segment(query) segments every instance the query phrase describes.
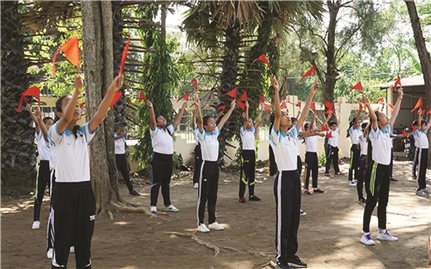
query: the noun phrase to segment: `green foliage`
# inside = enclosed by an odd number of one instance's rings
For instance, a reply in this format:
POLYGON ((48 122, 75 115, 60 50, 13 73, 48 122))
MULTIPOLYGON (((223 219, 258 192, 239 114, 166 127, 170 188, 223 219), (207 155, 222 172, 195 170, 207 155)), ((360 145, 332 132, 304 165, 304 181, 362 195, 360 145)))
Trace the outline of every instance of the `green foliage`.
POLYGON ((324 152, 320 152, 318 155, 318 163, 319 167, 321 167, 325 165, 326 163, 326 153, 323 151, 324 152))

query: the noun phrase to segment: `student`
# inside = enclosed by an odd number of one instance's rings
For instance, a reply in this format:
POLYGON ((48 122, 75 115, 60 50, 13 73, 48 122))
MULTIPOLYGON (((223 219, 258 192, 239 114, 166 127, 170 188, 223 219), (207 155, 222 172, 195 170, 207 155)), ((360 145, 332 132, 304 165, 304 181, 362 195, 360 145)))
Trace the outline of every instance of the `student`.
POLYGON ((51 127, 53 123, 53 119, 50 117, 46 117, 42 119, 40 108, 39 106, 34 114, 29 104, 27 104, 27 108, 35 124, 36 131, 37 137, 36 135, 39 157, 40 161, 39 164, 39 168, 37 180, 36 182, 34 208, 34 215, 32 227, 33 230, 37 230, 40 229, 40 215, 41 207, 46 187, 50 185, 50 159, 51 157, 49 144, 48 139, 48 134, 47 130, 51 127))
POLYGON ((312 89, 309 94, 303 111, 296 125, 292 125, 291 120, 287 113, 283 114, 280 108, 279 85, 277 80, 272 75, 271 82, 275 92, 274 97, 275 118, 273 127, 271 131, 270 142, 273 148, 275 160, 279 171, 275 178, 274 185, 274 192, 276 204, 276 261, 279 267, 283 269, 290 268, 289 266, 304 268, 308 266, 296 255, 298 248, 297 232, 299 227, 301 198, 301 185, 298 172, 297 161, 297 153, 298 149, 296 143, 299 133, 299 128, 301 128, 307 116, 312 99, 317 90, 317 84, 313 85, 312 89))
POLYGON ((76 268, 91 268, 91 241, 94 229, 95 213, 96 209, 95 200, 90 180, 90 164, 87 146, 94 136, 95 132, 105 117, 115 94, 122 86, 123 78, 120 74, 114 79, 97 111, 90 121, 81 126, 75 125, 81 117, 81 110, 77 102, 83 83, 79 74, 75 80, 75 90, 73 94, 60 97, 56 103, 57 115, 59 119, 49 130, 49 139, 51 147, 55 149, 55 173, 56 183, 53 193, 52 211, 55 216, 54 221, 54 253, 52 261, 52 268, 66 268, 71 245, 75 246, 76 268))
POLYGON ((350 157, 350 164, 348 178, 349 182, 349 186, 356 187, 359 173, 359 167, 360 149, 359 142, 360 144, 359 136, 363 134, 360 127, 359 118, 361 111, 359 111, 355 118, 352 119, 349 125, 349 130, 348 128, 346 137, 349 137, 351 142, 350 157), (354 177, 352 176, 354 172, 354 177))
POLYGON ((419 152, 418 145, 418 141, 415 139, 416 133, 418 126, 418 120, 414 120, 412 124, 412 131, 409 135, 410 145, 410 150, 414 152, 414 155, 412 167, 412 179, 416 180, 417 178, 416 173, 417 175, 416 171, 418 163, 418 150, 419 152))
POLYGON ((418 152, 417 156, 418 158, 418 178, 417 180, 418 184, 418 188, 416 192, 417 196, 426 196, 430 193, 426 188, 426 172, 428 164, 428 150, 429 146, 428 135, 428 131, 431 125, 431 121, 427 123, 423 119, 421 107, 418 111, 419 116, 418 123, 418 127, 415 133, 415 140, 417 140, 417 144, 418 152))
POLYGON ((121 173, 127 187, 130 195, 135 196, 139 196, 140 194, 134 190, 130 179, 130 175, 128 163, 126 153, 126 142, 127 134, 125 130, 125 125, 119 125, 117 130, 114 134, 115 152, 117 170, 121 173))
POLYGON ((201 147, 197 137, 198 130, 196 122, 196 114, 195 110, 192 111, 193 115, 192 124, 193 132, 196 144, 194 151, 194 166, 193 183, 193 187, 194 189, 198 189, 199 174, 199 169, 201 165, 202 161, 201 147))
POLYGON ((217 222, 215 213, 216 209, 218 187, 219 173, 218 161, 219 151, 219 143, 218 138, 220 132, 232 113, 235 107, 235 100, 231 102, 229 110, 221 119, 217 126, 214 117, 208 116, 202 117, 202 116, 199 98, 195 103, 197 115, 197 124, 199 131, 197 136, 200 144, 201 144, 202 160, 200 171, 197 205, 197 231, 205 233, 211 230, 224 230, 224 226, 217 222), (208 201, 208 228, 204 223, 205 206, 208 201))
POLYGON ((318 161, 318 157, 317 153, 318 143, 317 136, 326 136, 322 133, 318 132, 314 129, 314 127, 316 116, 313 112, 313 119, 311 123, 309 122, 305 123, 304 130, 307 134, 303 135, 306 147, 305 163, 304 186, 304 194, 309 195, 313 194, 309 189, 309 180, 311 172, 312 174, 312 181, 313 193, 323 193, 325 192, 318 187, 318 167, 319 169, 318 161))
MULTIPOLYGON (((278 170, 275 161, 274 154, 271 143, 269 143, 269 160, 268 158, 269 166, 268 165, 269 172, 269 176, 274 176, 276 175, 278 170)), ((270 122, 269 135, 271 135, 271 131, 273 127, 275 116, 275 115, 273 112, 270 116, 270 122)))
POLYGON ((368 147, 368 135, 370 127, 370 122, 363 122, 361 125, 362 133, 359 137, 360 154, 359 161, 359 169, 357 185, 358 201, 360 203, 366 204, 366 200, 363 195, 363 190, 364 180, 366 172, 367 166, 366 168, 366 163, 368 147))
POLYGON ((261 121, 256 120, 254 124, 252 119, 249 118, 249 104, 246 100, 245 105, 245 115, 243 125, 240 129, 240 134, 242 150, 241 153, 242 157, 242 161, 239 184, 239 203, 246 203, 246 198, 244 197, 246 186, 248 183, 249 191, 249 201, 261 201, 261 199, 254 195, 255 183, 255 175, 256 153, 255 137, 256 129, 260 127, 261 121))
POLYGON ((173 170, 173 161, 172 157, 174 152, 173 145, 173 134, 179 124, 187 106, 187 102, 184 102, 179 112, 175 118, 172 124, 168 125, 166 120, 161 114, 156 117, 153 105, 147 98, 146 103, 149 109, 150 119, 150 133, 153 149, 153 153, 151 162, 152 172, 152 177, 150 209, 150 213, 157 213, 157 204, 160 186, 165 206, 165 211, 172 212, 177 212, 179 211, 175 206, 171 204, 170 197, 170 183, 173 170))
POLYGON ((329 120, 332 116, 332 114, 335 118, 335 122, 329 122, 329 129, 327 133, 328 142, 327 143, 326 156, 325 175, 329 177, 329 172, 331 161, 333 161, 333 166, 335 171, 335 175, 342 175, 339 168, 339 158, 338 154, 339 150, 338 146, 339 132, 339 121, 334 110, 334 112, 328 114, 328 116, 325 122, 325 126, 329 120))
POLYGON ((398 115, 403 97, 403 92, 400 88, 398 91, 399 95, 390 119, 383 113, 375 112, 372 108, 368 99, 364 96, 363 101, 366 105, 370 114, 371 129, 368 135, 370 143, 368 146, 368 167, 365 179, 365 185, 367 194, 367 198, 363 218, 363 233, 360 242, 368 246, 376 244, 372 239, 370 231, 370 224, 371 216, 378 201, 377 215, 379 231, 377 235, 377 240, 392 241, 397 241, 398 238, 390 234, 386 229, 386 208, 388 203, 390 182, 389 177, 390 172, 389 167, 391 160, 391 135, 394 123, 398 115))

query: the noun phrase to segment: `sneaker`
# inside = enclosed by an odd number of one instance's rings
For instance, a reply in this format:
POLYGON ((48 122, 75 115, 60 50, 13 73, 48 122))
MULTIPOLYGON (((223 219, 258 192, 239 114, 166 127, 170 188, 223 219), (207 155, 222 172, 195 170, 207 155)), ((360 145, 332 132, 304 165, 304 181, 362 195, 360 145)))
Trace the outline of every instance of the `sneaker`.
POLYGON ((306 211, 305 211, 302 209, 300 209, 300 215, 302 216, 306 216, 307 215, 306 211))
POLYGON ((135 196, 140 196, 140 194, 134 190, 130 191, 132 192, 129 192, 130 195, 135 196))
POLYGON ((70 252, 73 253, 75 252, 74 246, 71 246, 70 248, 70 252))
POLYGON ((324 193, 324 191, 319 188, 314 188, 313 191, 313 193, 324 193))
POLYGON ((398 238, 389 233, 387 230, 380 230, 377 234, 377 239, 383 241, 392 241, 390 242, 398 241, 398 238))
POLYGON ((203 224, 203 223, 199 225, 197 229, 197 231, 204 233, 209 233, 210 231, 205 224, 203 224))
POLYGON ((246 202, 246 198, 244 197, 240 197, 239 200, 240 203, 245 203, 246 202))
POLYGON ((364 203, 365 204, 366 203, 366 199, 362 197, 358 199, 359 204, 360 203, 364 203))
POLYGON ((357 186, 357 182, 353 180, 351 181, 349 181, 349 186, 353 187, 357 186))
POLYGON ((312 194, 307 188, 304 192, 305 195, 312 195, 312 194))
POLYGON ((425 197, 429 195, 422 189, 421 189, 416 191, 416 195, 423 197, 425 197))
POLYGON ((363 233, 362 238, 361 236, 360 242, 364 244, 365 245, 370 246, 375 245, 375 243, 373 239, 372 241, 371 234, 372 233, 363 233))
POLYGON ((335 175, 344 175, 344 174, 340 172, 336 172, 335 175))
POLYGON ((280 263, 278 261, 277 266, 277 268, 280 269, 290 269, 291 268, 288 264, 280 263))
POLYGON ((209 223, 208 228, 212 230, 217 230, 219 231, 224 230, 224 226, 218 223, 218 222, 214 222, 210 224, 209 223))
POLYGON ((295 255, 295 257, 288 259, 288 266, 298 268, 307 268, 307 264, 301 260, 298 256, 295 255))
POLYGON ((194 183, 193 187, 194 189, 198 189, 199 188, 199 184, 197 182, 195 183, 194 183))
POLYGON ((425 189, 422 189, 424 193, 425 192, 426 194, 430 194, 430 193, 427 189, 423 188, 425 189))
POLYGON ((391 177, 390 180, 391 181, 397 182, 398 180, 391 177))
POLYGON ((48 259, 52 259, 53 257, 53 248, 49 248, 47 252, 47 257, 48 259))
POLYGON ((418 179, 417 178, 416 175, 413 175, 412 178, 414 180, 418 179))
POLYGON ((40 228, 40 221, 34 221, 32 225, 32 229, 35 230, 41 229, 40 228))
POLYGON ((325 172, 325 176, 328 176, 329 178, 330 174, 329 172, 325 172))
POLYGON ((173 205, 172 204, 167 207, 165 207, 165 211, 170 212, 177 212, 180 210, 178 209, 173 205))
POLYGON ((254 195, 250 196, 249 197, 249 201, 260 201, 262 200, 258 197, 254 195))
POLYGON ((157 213, 157 207, 155 206, 150 206, 150 212, 153 213, 157 213))

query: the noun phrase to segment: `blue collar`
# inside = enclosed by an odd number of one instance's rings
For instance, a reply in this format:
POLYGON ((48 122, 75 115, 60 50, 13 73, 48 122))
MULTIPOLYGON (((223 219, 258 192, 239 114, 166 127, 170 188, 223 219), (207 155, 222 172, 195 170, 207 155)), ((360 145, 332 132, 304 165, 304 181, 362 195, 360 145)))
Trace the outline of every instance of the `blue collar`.
POLYGON ((67 136, 71 135, 72 134, 74 133, 70 130, 66 128, 67 129, 64 129, 63 133, 67 136))

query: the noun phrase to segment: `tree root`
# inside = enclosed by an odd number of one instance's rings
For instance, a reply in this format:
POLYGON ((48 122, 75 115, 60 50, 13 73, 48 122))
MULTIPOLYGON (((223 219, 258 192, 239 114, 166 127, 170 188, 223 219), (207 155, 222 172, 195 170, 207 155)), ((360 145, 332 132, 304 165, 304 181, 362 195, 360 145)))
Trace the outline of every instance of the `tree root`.
POLYGON ((169 220, 156 214, 152 214, 146 207, 140 206, 130 206, 119 204, 120 203, 111 202, 110 205, 113 210, 117 212, 128 213, 143 213, 146 215, 151 217, 152 218, 162 219, 163 220, 167 221, 169 220))
POLYGON ((220 248, 210 243, 199 238, 193 233, 188 233, 170 232, 163 232, 172 235, 186 238, 190 238, 199 244, 204 246, 214 251, 214 257, 218 255, 220 252, 220 248))
POLYGON ((258 269, 267 268, 267 267, 277 269, 275 268, 279 268, 274 261, 271 261, 267 262, 259 266, 258 269))

